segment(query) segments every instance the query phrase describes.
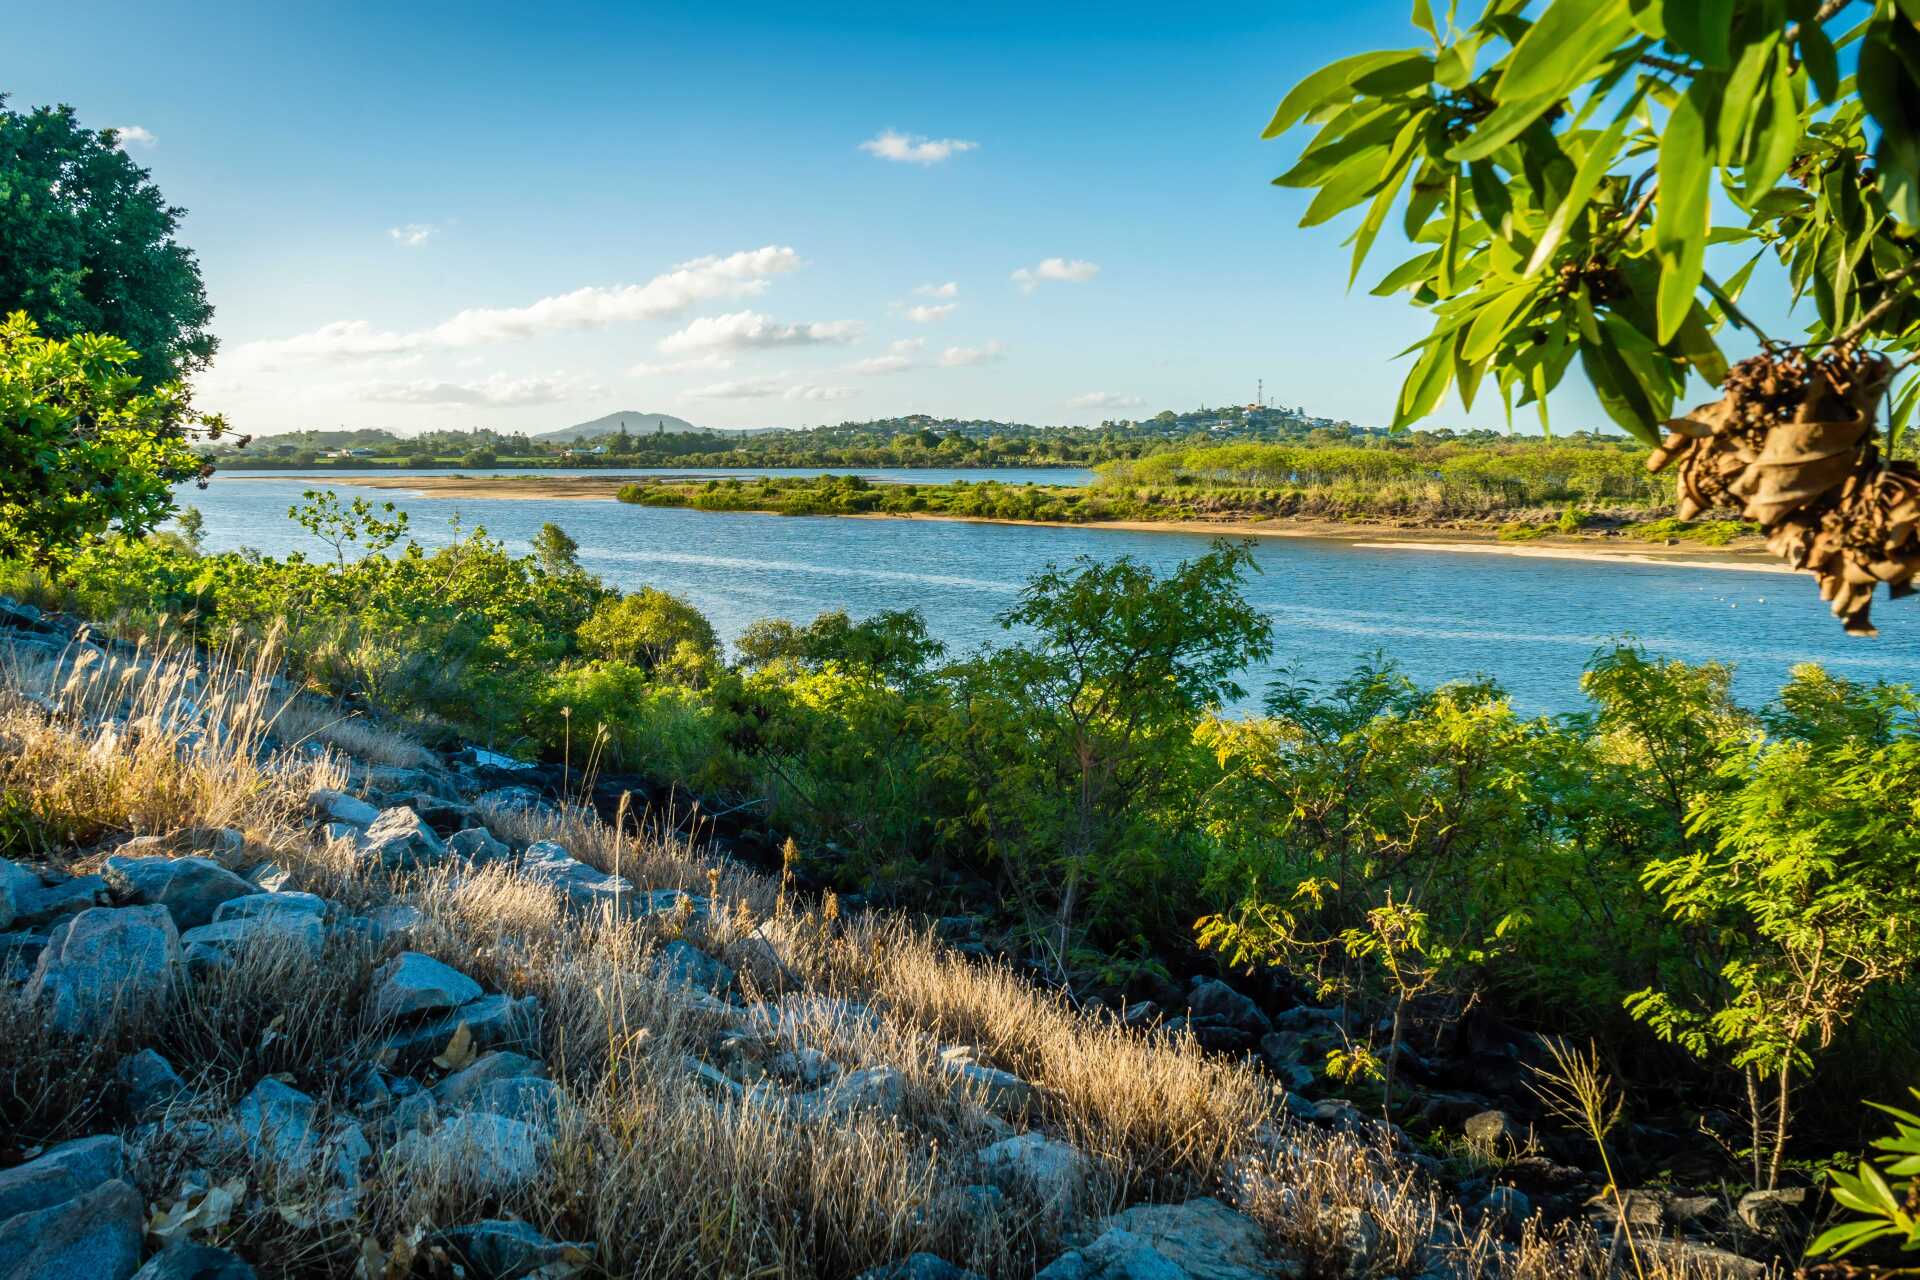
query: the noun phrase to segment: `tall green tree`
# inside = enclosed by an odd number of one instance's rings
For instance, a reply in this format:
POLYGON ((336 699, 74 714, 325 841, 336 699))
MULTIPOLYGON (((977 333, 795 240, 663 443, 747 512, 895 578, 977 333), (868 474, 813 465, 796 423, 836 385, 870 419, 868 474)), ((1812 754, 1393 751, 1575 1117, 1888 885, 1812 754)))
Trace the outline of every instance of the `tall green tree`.
POLYGON ((1913 416, 1920 380, 1900 376, 1920 353, 1920 265, 1912 233, 1920 222, 1920 4, 1899 0, 1491 0, 1469 26, 1414 0, 1420 46, 1355 54, 1316 71, 1286 95, 1266 130, 1273 137, 1308 122, 1319 129, 1279 184, 1314 192, 1301 223, 1314 227, 1354 210, 1352 276, 1379 242, 1404 238, 1413 252, 1373 288, 1378 295, 1405 293, 1435 316, 1431 333, 1415 346, 1393 422, 1402 427, 1432 412, 1451 389, 1468 407, 1489 382, 1508 405, 1540 404, 1576 361, 1612 419, 1652 446, 1655 469, 1677 462, 1681 515, 1710 507, 1739 507, 1793 566, 1812 569, 1850 631, 1871 632, 1866 608, 1879 582, 1904 595, 1920 568, 1920 469, 1885 460, 1873 429, 1880 399, 1892 389, 1891 433, 1913 416), (1738 304, 1752 273, 1768 259, 1809 311, 1803 343, 1764 334, 1738 304), (1674 406, 1694 376, 1724 385, 1725 398, 1675 419, 1674 406), (1755 355, 1733 368, 1722 345, 1736 328, 1755 355), (1726 271, 1709 271, 1710 246, 1731 255, 1726 271))
POLYGON ((218 345, 208 326, 212 316, 194 253, 175 239, 184 210, 169 204, 144 170, 119 147, 116 131, 84 128, 69 106, 41 107, 26 113, 9 109, 0 95, 0 314, 24 310, 50 338, 62 339, 88 333, 116 335, 138 353, 130 371, 155 386, 204 368, 218 345))

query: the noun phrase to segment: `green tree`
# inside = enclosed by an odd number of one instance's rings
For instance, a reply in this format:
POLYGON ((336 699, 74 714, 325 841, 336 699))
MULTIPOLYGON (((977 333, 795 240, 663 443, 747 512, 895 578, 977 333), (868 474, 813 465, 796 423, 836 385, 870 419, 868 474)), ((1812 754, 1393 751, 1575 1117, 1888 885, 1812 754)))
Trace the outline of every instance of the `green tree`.
POLYGON ((0 556, 19 556, 43 565, 58 565, 113 531, 138 537, 172 516, 174 486, 210 472, 190 446, 196 439, 216 438, 226 430, 223 419, 193 411, 184 387, 174 382, 145 390, 130 370, 136 358, 133 348, 118 338, 84 334, 63 341, 43 336, 23 313, 15 312, 0 323, 0 556))
MULTIPOLYGON (((1451 388, 1468 407, 1488 380, 1508 404, 1540 404, 1577 360, 1610 417, 1651 446, 1656 468, 1677 462, 1682 513, 1733 506, 1761 524, 1788 562, 1814 571, 1849 631, 1870 632, 1867 608, 1878 582, 1902 591, 1920 568, 1920 469, 1883 457, 1873 431, 1878 400, 1920 348, 1920 267, 1912 233, 1920 221, 1920 20, 1909 0, 1686 0, 1491 0, 1469 27, 1437 22, 1428 0, 1415 0, 1414 19, 1427 45, 1359 54, 1317 70, 1286 95, 1266 130, 1273 137, 1311 120, 1320 128, 1279 184, 1315 192, 1301 223, 1312 227, 1357 210, 1351 265, 1354 277, 1392 220, 1415 252, 1375 286, 1381 296, 1404 292, 1435 315, 1399 393, 1396 428, 1430 414, 1451 388), (1756 266, 1769 257, 1810 310, 1806 344, 1792 346, 1761 332, 1737 304, 1756 266), (1724 385, 1724 399, 1668 421, 1693 376, 1724 385), (1730 325, 1760 352, 1732 369, 1720 343, 1730 325), (1709 244, 1745 259, 1720 275, 1708 270, 1709 244)), ((1890 436, 1913 414, 1920 379, 1896 385, 1890 436)))
POLYGON ((154 387, 206 367, 218 344, 208 327, 213 313, 206 299, 195 255, 174 238, 185 210, 169 205, 149 177, 117 144, 116 131, 84 129, 69 106, 43 107, 25 113, 8 109, 0 95, 0 314, 23 310, 56 340, 86 334, 114 334, 138 352, 128 369, 154 387))
POLYGON ((355 497, 350 504, 343 504, 333 491, 305 490, 302 495, 305 502, 288 508, 288 517, 336 550, 336 567, 345 567, 345 546, 355 545, 368 555, 377 555, 400 541, 407 533, 409 516, 389 501, 376 505, 363 497, 355 497))
POLYGON ((579 548, 578 542, 553 522, 545 522, 531 540, 534 556, 541 569, 551 575, 560 575, 579 571, 577 555, 579 548))
POLYGON ((669 673, 696 680, 719 659, 719 642, 711 623, 693 606, 670 593, 653 588, 643 589, 600 605, 578 630, 580 648, 597 657, 631 664, 650 673, 669 673))

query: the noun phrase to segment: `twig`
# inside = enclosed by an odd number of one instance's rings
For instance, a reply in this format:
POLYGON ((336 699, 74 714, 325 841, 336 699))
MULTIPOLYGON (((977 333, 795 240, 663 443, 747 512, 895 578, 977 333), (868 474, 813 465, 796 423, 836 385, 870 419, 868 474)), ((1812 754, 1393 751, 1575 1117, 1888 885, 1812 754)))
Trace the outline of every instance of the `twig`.
MULTIPOLYGON (((1650 53, 1639 55, 1636 62, 1654 69, 1689 76, 1696 75, 1702 68, 1690 62, 1650 53)), ((1826 0, 1812 17, 1812 25, 1819 27, 1849 4, 1852 0, 1826 0)), ((1803 28, 1801 22, 1788 25, 1783 34, 1783 43, 1790 45, 1797 43, 1803 28)))
POLYGON ((1916 259, 1901 270, 1880 278, 1876 283, 1887 288, 1887 292, 1880 302, 1866 312, 1834 342, 1839 346, 1852 346, 1874 324, 1909 296, 1910 291, 1892 288, 1920 273, 1920 259, 1916 259))

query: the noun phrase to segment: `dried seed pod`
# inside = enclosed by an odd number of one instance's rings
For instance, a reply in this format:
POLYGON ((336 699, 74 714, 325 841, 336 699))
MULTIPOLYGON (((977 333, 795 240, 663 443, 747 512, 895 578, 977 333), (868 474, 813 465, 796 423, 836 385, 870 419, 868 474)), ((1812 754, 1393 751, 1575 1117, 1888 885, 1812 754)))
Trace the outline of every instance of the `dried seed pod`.
POLYGON ((1869 614, 1874 587, 1885 582, 1893 599, 1911 593, 1920 567, 1920 470, 1911 463, 1883 459, 1874 440, 1875 406, 1894 374, 1885 358, 1839 349, 1810 361, 1803 353, 1761 355, 1737 364, 1723 384, 1724 397, 1666 424, 1672 434, 1647 459, 1652 472, 1676 463, 1677 513, 1685 520, 1711 508, 1733 508, 1762 527, 1770 550, 1794 568, 1813 571, 1825 598, 1850 634, 1875 635, 1869 614))

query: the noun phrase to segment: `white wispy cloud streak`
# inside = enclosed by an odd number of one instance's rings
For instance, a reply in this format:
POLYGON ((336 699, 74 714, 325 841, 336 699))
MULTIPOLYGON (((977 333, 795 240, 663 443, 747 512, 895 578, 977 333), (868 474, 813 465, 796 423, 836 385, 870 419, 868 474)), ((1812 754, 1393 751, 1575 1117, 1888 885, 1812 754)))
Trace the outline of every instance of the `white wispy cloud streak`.
POLYGON ((906 313, 907 317, 914 322, 923 324, 936 322, 952 314, 957 309, 958 303, 945 303, 934 305, 917 305, 908 309, 906 313))
POLYGON ((351 398, 372 402, 418 405, 477 405, 495 407, 513 407, 562 403, 585 393, 589 388, 578 379, 565 375, 514 378, 503 374, 496 374, 482 381, 464 383, 425 379, 400 382, 369 382, 350 389, 351 398))
POLYGON ((112 126, 116 136, 115 144, 122 150, 133 144, 147 149, 157 146, 157 136, 141 125, 112 126))
POLYGON ((1082 408, 1123 408, 1138 407, 1144 403, 1140 396, 1104 391, 1093 391, 1071 397, 1066 401, 1067 407, 1082 408))
POLYGON ((955 346, 946 348, 942 353, 940 362, 943 366, 952 367, 973 366, 997 361, 1003 358, 1006 350, 1004 343, 996 339, 976 347, 955 346))
POLYGON ((666 354, 753 350, 815 345, 842 344, 854 341, 862 334, 863 327, 858 321, 831 321, 791 324, 782 324, 763 314, 749 310, 716 316, 698 318, 680 330, 660 340, 657 349, 666 354))
POLYGON ((727 381, 690 389, 681 393, 681 398, 687 400, 727 400, 781 398, 792 401, 828 401, 848 399, 858 394, 855 388, 809 384, 783 385, 786 374, 727 381))
POLYGON ((716 371, 730 369, 734 363, 733 358, 713 353, 709 353, 675 361, 656 363, 643 362, 635 365, 628 370, 629 375, 636 377, 669 376, 698 371, 716 371))
POLYGON ((956 282, 949 281, 941 284, 924 284, 916 287, 914 291, 915 295, 941 299, 951 299, 957 297, 959 291, 959 287, 956 282))
POLYGON ((1031 267, 1021 267, 1011 273, 1011 278, 1025 292, 1032 292, 1040 283, 1050 281, 1076 283, 1085 283, 1098 274, 1100 268, 1097 264, 1085 260, 1050 257, 1031 267))
POLYGON ((387 233, 393 241, 403 247, 420 247, 438 233, 438 228, 432 224, 410 223, 398 227, 390 228, 387 233))
POLYGON ((336 321, 295 337, 254 342, 236 346, 230 359, 261 369, 290 364, 332 363, 505 342, 550 332, 590 329, 673 314, 704 300, 753 296, 764 291, 771 277, 798 269, 802 260, 790 247, 768 246, 758 249, 690 260, 639 285, 593 286, 547 297, 522 307, 465 309, 434 327, 407 331, 382 330, 361 319, 336 321))
POLYGON ((977 149, 979 143, 955 138, 937 139, 908 134, 887 128, 875 137, 859 144, 859 149, 877 157, 894 162, 931 166, 946 160, 955 154, 977 149))
POLYGON ((897 340, 890 344, 889 352, 884 355, 862 359, 849 366, 850 372, 866 376, 884 375, 902 372, 917 367, 918 362, 914 358, 914 354, 924 348, 926 340, 919 338, 897 340))

